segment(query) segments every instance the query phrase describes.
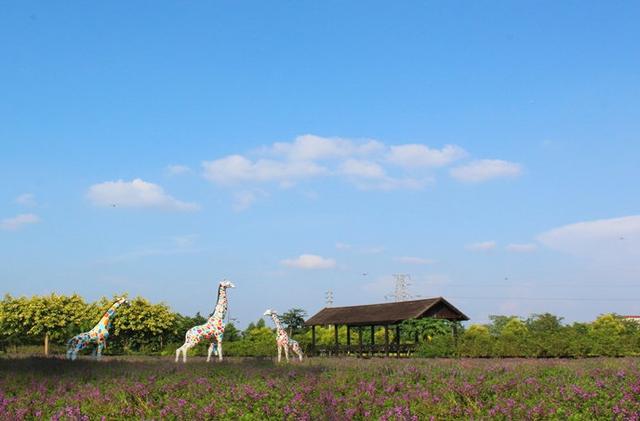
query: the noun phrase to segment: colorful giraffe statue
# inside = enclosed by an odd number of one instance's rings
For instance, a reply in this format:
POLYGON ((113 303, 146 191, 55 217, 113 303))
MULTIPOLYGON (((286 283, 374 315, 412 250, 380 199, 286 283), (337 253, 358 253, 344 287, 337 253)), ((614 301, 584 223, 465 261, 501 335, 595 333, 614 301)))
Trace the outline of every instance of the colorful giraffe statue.
POLYGON ((67 359, 75 360, 79 351, 91 344, 96 344, 96 349, 94 350, 94 354, 98 360, 101 359, 102 350, 106 347, 106 342, 109 335, 109 330, 111 326, 113 318, 117 310, 121 305, 130 303, 123 297, 117 299, 112 305, 104 314, 96 326, 88 332, 80 333, 69 340, 67 344, 67 351, 66 353, 67 359))
POLYGON ((207 363, 209 362, 212 353, 217 354, 220 361, 222 361, 222 342, 225 325, 224 318, 227 312, 228 304, 226 288, 235 288, 234 284, 226 280, 222 280, 219 285, 217 303, 213 314, 205 324, 196 326, 190 329, 186 332, 184 344, 176 350, 176 354, 175 361, 178 362, 181 351, 183 358, 183 362, 186 362, 187 355, 187 351, 204 339, 208 340, 214 338, 208 349, 207 363))
POLYGON ((285 356, 287 363, 289 360, 289 349, 291 349, 294 353, 298 355, 299 360, 302 361, 303 355, 301 348, 298 342, 292 339, 290 339, 279 318, 276 311, 268 308, 263 315, 271 317, 277 329, 276 341, 278 349, 278 362, 282 361, 281 360, 282 349, 284 349, 285 356))

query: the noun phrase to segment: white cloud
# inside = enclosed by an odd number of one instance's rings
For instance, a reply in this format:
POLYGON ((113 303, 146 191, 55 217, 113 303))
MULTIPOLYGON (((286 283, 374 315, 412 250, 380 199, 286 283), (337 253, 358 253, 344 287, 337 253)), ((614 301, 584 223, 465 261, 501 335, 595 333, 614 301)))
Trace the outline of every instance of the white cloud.
POLYGON ((182 165, 168 165, 166 168, 167 173, 172 176, 174 176, 186 174, 191 172, 191 170, 188 166, 182 165))
POLYGON ((393 260, 399 261, 398 262, 410 264, 423 265, 431 264, 435 263, 435 260, 426 258, 407 256, 403 256, 401 257, 397 257, 393 260))
POLYGON ((323 269, 332 268, 336 266, 335 260, 329 258, 325 258, 321 256, 309 254, 303 254, 298 257, 293 259, 286 259, 281 261, 281 264, 290 267, 302 269, 323 269))
POLYGON ((486 181, 491 179, 503 177, 514 177, 519 176, 522 172, 522 166, 519 164, 501 160, 477 160, 465 165, 453 168, 449 171, 452 177, 460 181, 473 183, 486 181))
POLYGON ((480 242, 469 244, 465 247, 467 250, 474 251, 488 251, 493 249, 497 246, 495 241, 483 241, 485 242, 480 242))
MULTIPOLYGON (((386 191, 397 190, 421 190, 435 181, 434 169, 448 165, 468 155, 462 147, 454 145, 446 145, 439 149, 420 144, 409 144, 388 146, 378 140, 329 137, 307 134, 296 137, 292 142, 278 142, 255 149, 245 154, 233 154, 202 162, 202 176, 216 185, 241 189, 234 194, 234 209, 246 209, 252 202, 251 194, 246 194, 258 186, 278 186, 283 189, 295 187, 303 181, 330 178, 338 182, 347 182, 359 189, 367 191, 378 190, 386 191)), ((469 181, 479 181, 509 174, 520 171, 518 164, 495 160, 483 160, 457 168, 451 173, 454 177, 469 181)))
POLYGON ((508 245, 504 248, 508 251, 518 253, 527 253, 535 251, 537 248, 536 244, 531 243, 527 243, 519 244, 513 243, 508 245))
POLYGON ((543 244, 551 249, 570 254, 600 260, 634 258, 640 256, 640 215, 633 215, 624 217, 581 222, 559 227, 541 234, 536 238, 543 244))
POLYGON ((92 203, 97 206, 112 207, 110 206, 137 208, 154 208, 179 211, 194 211, 200 208, 197 204, 180 201, 165 193, 162 187, 158 185, 138 179, 135 179, 129 182, 121 180, 115 181, 110 181, 93 185, 89 189, 87 196, 92 203))
POLYGON ((465 150, 455 145, 447 145, 440 149, 432 149, 425 145, 421 144, 404 144, 406 145, 391 146, 388 160, 393 163, 405 167, 440 167, 445 166, 453 162, 466 156, 467 154, 465 150))
POLYGON ((384 145, 380 142, 373 140, 369 140, 357 142, 352 140, 335 137, 329 138, 308 134, 299 136, 292 142, 276 142, 269 150, 274 154, 286 156, 289 160, 296 161, 308 161, 328 159, 343 158, 356 155, 367 155, 384 150, 384 145))
POLYGON ((266 194, 260 191, 240 191, 233 194, 233 208, 236 212, 240 212, 245 210, 251 207, 260 196, 265 196, 266 194))
POLYGON ((30 193, 24 193, 19 196, 15 199, 15 203, 25 206, 29 207, 33 207, 37 205, 37 202, 34 195, 30 193))
POLYGON ((298 161, 286 162, 267 159, 260 159, 254 162, 243 156, 239 155, 232 155, 213 161, 207 161, 203 163, 205 178, 215 183, 222 185, 226 185, 235 184, 243 182, 267 182, 271 181, 286 182, 293 182, 298 179, 311 177, 328 174, 328 170, 322 166, 313 162, 303 161, 298 161))
POLYGON ((385 171, 382 166, 374 162, 352 159, 348 159, 341 164, 341 172, 346 175, 365 178, 378 179, 385 178, 386 176, 385 171))
POLYGON ((23 226, 40 222, 40 218, 34 214, 20 214, 12 218, 7 218, 0 221, 0 227, 2 230, 13 231, 17 230, 23 227, 23 226))
POLYGON ((340 242, 337 242, 335 245, 336 249, 343 250, 347 250, 353 248, 353 246, 349 244, 340 242))

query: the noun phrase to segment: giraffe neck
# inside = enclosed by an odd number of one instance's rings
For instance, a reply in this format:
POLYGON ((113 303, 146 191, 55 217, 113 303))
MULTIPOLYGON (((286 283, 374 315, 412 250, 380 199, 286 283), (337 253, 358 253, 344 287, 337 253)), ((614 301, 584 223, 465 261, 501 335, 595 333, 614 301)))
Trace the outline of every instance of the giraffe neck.
POLYGON ((271 316, 278 331, 284 331, 286 332, 279 318, 276 314, 271 314, 271 316))
POLYGON ((219 320, 223 320, 227 312, 228 303, 227 301, 226 288, 220 286, 219 289, 218 301, 215 308, 214 313, 210 318, 209 321, 219 320))
POLYGON ((101 326, 103 326, 107 328, 110 326, 110 322, 112 318, 115 314, 118 308, 122 303, 121 301, 117 301, 107 310, 96 327, 101 326))

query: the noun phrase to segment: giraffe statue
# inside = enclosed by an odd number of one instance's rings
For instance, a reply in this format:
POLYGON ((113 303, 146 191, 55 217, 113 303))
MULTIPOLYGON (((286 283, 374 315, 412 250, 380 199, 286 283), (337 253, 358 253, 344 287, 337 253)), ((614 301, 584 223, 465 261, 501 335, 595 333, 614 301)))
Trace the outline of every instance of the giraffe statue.
POLYGON ((289 360, 289 349, 291 349, 294 353, 298 355, 299 360, 302 361, 303 355, 301 348, 298 342, 292 339, 290 339, 279 318, 276 311, 268 308, 263 315, 271 317, 276 327, 277 331, 276 341, 278 349, 278 362, 282 361, 281 360, 282 349, 284 349, 285 356, 287 363, 289 360))
POLYGON ((179 361, 180 352, 183 356, 183 362, 186 362, 187 355, 187 351, 204 339, 213 339, 208 349, 207 361, 209 363, 212 352, 216 354, 221 362, 222 360, 222 342, 225 325, 224 318, 227 312, 228 304, 226 288, 235 288, 234 284, 226 280, 222 280, 219 285, 217 302, 214 312, 205 324, 193 327, 186 332, 184 344, 176 350, 175 362, 179 361))
POLYGON ((113 318, 118 308, 123 304, 130 305, 124 296, 116 300, 112 305, 104 314, 96 326, 89 331, 77 335, 70 339, 67 344, 67 351, 66 353, 67 359, 75 360, 79 351, 85 348, 92 343, 96 343, 96 349, 94 349, 94 354, 99 361, 101 359, 102 351, 106 346, 106 342, 109 335, 109 330, 111 326, 113 318))

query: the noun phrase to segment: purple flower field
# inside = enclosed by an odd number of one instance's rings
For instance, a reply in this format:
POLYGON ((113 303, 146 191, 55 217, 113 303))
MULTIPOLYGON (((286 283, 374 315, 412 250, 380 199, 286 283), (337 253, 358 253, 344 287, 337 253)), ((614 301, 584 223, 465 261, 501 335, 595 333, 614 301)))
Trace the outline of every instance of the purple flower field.
POLYGON ((570 360, 392 359, 310 359, 302 363, 277 366, 270 361, 236 360, 207 364, 197 358, 183 366, 166 359, 140 358, 108 358, 100 362, 80 360, 73 363, 58 359, 23 358, 13 359, 2 358, 0 362, 0 415, 2 419, 31 419, 35 418, 76 420, 111 419, 283 419, 344 420, 357 419, 402 420, 447 419, 575 419, 640 419, 640 360, 635 358, 570 360))

